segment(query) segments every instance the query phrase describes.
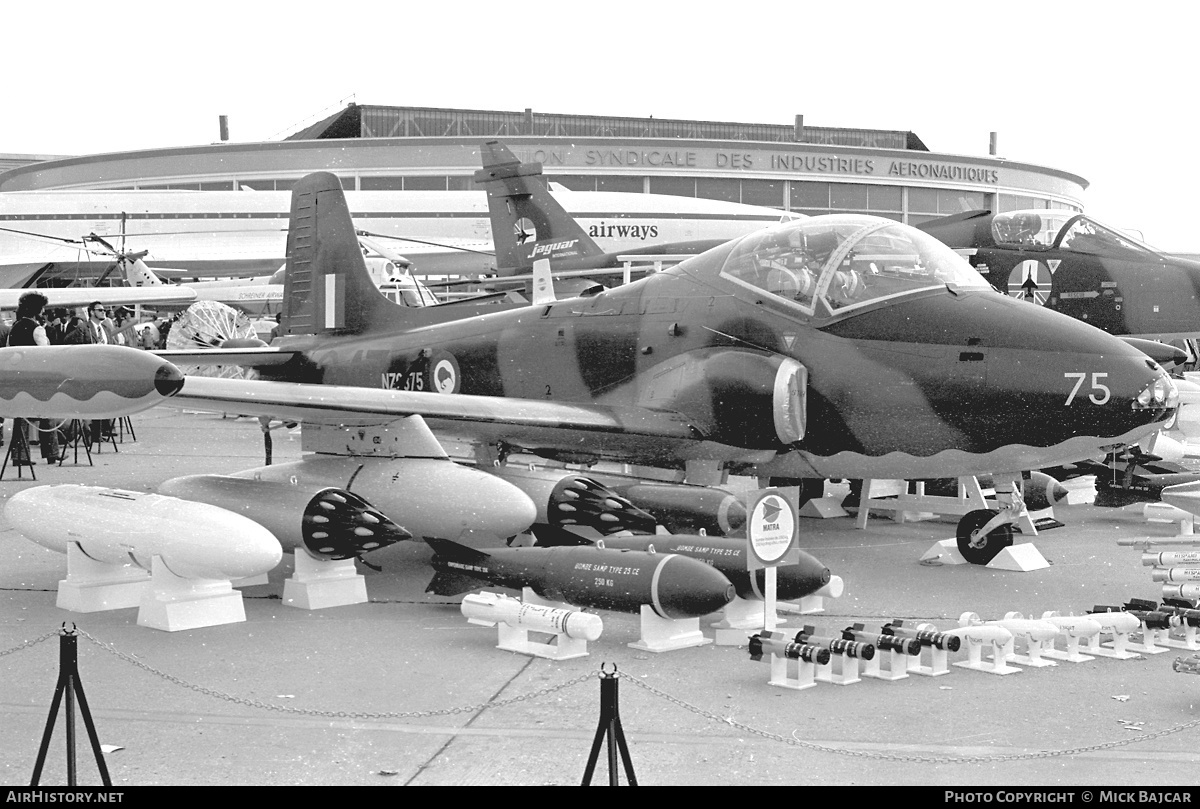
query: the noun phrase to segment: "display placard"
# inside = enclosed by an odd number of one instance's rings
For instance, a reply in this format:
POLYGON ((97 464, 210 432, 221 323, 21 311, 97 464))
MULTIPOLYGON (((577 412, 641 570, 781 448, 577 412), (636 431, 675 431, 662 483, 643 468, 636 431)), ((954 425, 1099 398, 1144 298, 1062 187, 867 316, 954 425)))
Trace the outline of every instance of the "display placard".
POLYGON ((747 558, 748 569, 752 571, 785 564, 797 564, 799 560, 798 545, 799 487, 782 488, 769 488, 749 493, 747 497, 747 521, 746 526, 749 551, 747 558))

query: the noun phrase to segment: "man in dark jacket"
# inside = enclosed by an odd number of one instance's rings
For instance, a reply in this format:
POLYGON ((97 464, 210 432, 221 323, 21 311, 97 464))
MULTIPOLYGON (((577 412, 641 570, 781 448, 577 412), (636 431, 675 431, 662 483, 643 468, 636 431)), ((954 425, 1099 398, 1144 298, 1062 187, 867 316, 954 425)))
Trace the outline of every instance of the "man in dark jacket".
MULTIPOLYGON (((47 346, 51 343, 38 319, 47 303, 47 298, 41 292, 27 292, 21 296, 18 302, 17 319, 9 332, 7 346, 47 346)), ((33 465, 33 460, 28 456, 30 420, 14 418, 12 457, 14 465, 33 465)), ((57 438, 57 425, 48 419, 40 419, 39 425, 41 456, 48 462, 59 462, 62 454, 57 438)))

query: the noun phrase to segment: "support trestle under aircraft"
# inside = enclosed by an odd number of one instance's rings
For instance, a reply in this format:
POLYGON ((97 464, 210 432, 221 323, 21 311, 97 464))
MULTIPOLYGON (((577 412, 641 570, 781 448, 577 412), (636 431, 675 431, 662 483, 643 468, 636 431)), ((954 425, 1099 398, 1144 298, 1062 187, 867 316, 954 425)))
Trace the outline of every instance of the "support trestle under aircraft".
MULTIPOLYGON (((791 484, 805 478, 919 478, 1012 473, 1088 458, 1151 433, 1175 411, 1176 391, 1161 366, 1122 341, 1073 319, 999 295, 960 257, 932 237, 893 221, 863 216, 816 217, 761 230, 634 283, 582 297, 534 305, 397 307, 379 294, 366 271, 338 178, 322 172, 304 178, 294 190, 281 336, 269 347, 163 355, 187 362, 238 362, 256 367, 261 380, 188 378, 175 400, 184 405, 305 422, 305 448, 316 453, 296 463, 250 470, 223 483, 257 508, 256 486, 354 487, 355 491, 416 536, 446 536, 451 530, 507 537, 551 516, 562 482, 588 473, 505 463, 512 457, 539 457, 556 464, 587 464, 607 460, 684 471, 690 483, 714 483, 733 472, 791 484), (493 481, 486 489, 465 480, 475 475, 493 481)), ((1011 513, 976 513, 960 543, 979 553, 1011 541, 1011 513)), ((592 512, 600 527, 618 526, 629 504, 600 490, 592 512)))
POLYGON ((1193 363, 1199 360, 1195 342, 1200 336, 1200 262, 1164 253, 1085 215, 1069 210, 1023 210, 996 214, 989 211, 972 211, 926 222, 919 227, 956 249, 969 253, 969 261, 1000 291, 1076 318, 1115 335, 1160 340, 1187 347, 1193 363))

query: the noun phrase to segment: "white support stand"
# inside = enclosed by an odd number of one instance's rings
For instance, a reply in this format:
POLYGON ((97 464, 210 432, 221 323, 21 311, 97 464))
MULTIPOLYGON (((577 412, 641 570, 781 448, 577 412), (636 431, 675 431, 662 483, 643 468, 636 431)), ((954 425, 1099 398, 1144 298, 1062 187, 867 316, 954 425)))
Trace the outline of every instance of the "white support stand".
POLYGON ((704 636, 699 627, 699 618, 673 619, 660 618, 649 605, 642 605, 640 612, 641 635, 638 641, 627 644, 631 648, 657 653, 712 644, 712 640, 704 636))
POLYGON ((848 655, 831 652, 829 664, 817 665, 815 669, 815 679, 819 682, 824 682, 836 685, 847 685, 862 682, 859 675, 860 659, 848 655))
POLYGON ((1200 629, 1185 622, 1182 626, 1177 628, 1158 640, 1159 644, 1172 648, 1193 651, 1200 651, 1200 642, 1196 639, 1200 629))
POLYGON ((497 648, 518 653, 555 660, 564 660, 587 656, 587 640, 572 638, 563 633, 553 634, 533 633, 542 635, 548 639, 543 642, 532 638, 529 629, 511 627, 506 623, 500 622, 496 624, 498 632, 497 648))
POLYGON ((1179 536, 1189 536, 1194 535, 1195 515, 1168 503, 1158 502, 1146 503, 1143 509, 1144 518, 1149 522, 1160 523, 1179 523, 1179 536))
POLYGON ((771 673, 769 684, 774 686, 796 690, 803 690, 815 686, 815 663, 790 659, 771 655, 770 665, 771 673), (794 662, 796 672, 795 676, 789 676, 788 669, 794 662))
POLYGON ((137 624, 170 632, 246 621, 241 593, 234 590, 228 580, 214 579, 188 579, 176 576, 167 569, 159 556, 153 556, 151 588, 144 592, 139 608, 137 624))
POLYGON ((364 603, 368 600, 364 575, 358 574, 354 559, 328 561, 315 559, 299 548, 294 554, 295 566, 293 575, 284 581, 283 603, 287 606, 310 610, 364 603))
POLYGON ((958 635, 967 647, 968 660, 955 662, 954 666, 996 675, 1005 675, 1022 672, 1020 668, 1006 664, 1006 649, 1012 641, 1012 634, 1001 626, 987 625, 967 626, 949 630, 943 634, 958 635), (988 661, 982 659, 984 645, 990 646, 990 657, 988 661))
POLYGON ((1088 654, 1095 656, 1126 660, 1141 657, 1139 653, 1128 651, 1129 635, 1139 627, 1141 622, 1134 616, 1123 612, 1106 612, 1104 613, 1089 613, 1088 617, 1100 623, 1101 629, 1099 634, 1089 639, 1084 651, 1088 654), (1112 640, 1101 642, 1101 637, 1112 635, 1112 640))
POLYGON ((917 656, 908 655, 893 649, 881 651, 877 647, 875 656, 870 660, 864 662, 861 668, 861 676, 888 681, 907 679, 910 660, 916 660, 917 656))
POLYGON ((799 517, 826 519, 850 516, 840 505, 840 499, 833 496, 823 496, 823 497, 810 499, 799 509, 799 517))
POLYGON ((956 539, 952 538, 936 542, 921 558, 920 562, 931 562, 936 561, 943 565, 955 565, 968 564, 967 560, 963 557, 958 548, 956 539))
MULTIPOLYGON (((765 606, 763 601, 753 601, 736 597, 723 608, 722 620, 709 624, 715 630, 714 641, 716 646, 746 646, 748 635, 754 634, 765 629, 765 606)), ((785 622, 776 615, 774 623, 777 626, 785 622)))
POLYGON ((1066 650, 1059 650, 1054 644, 1041 652, 1045 657, 1068 662, 1077 663, 1093 660, 1092 656, 1080 653, 1080 641, 1089 641, 1101 633, 1101 625, 1087 616, 1063 616, 1053 611, 1043 612, 1042 619, 1057 627, 1058 633, 1055 644, 1059 638, 1065 640, 1066 650))
MULTIPOLYGON (((497 648, 522 654, 557 660, 564 660, 587 656, 587 640, 580 638, 573 638, 564 633, 539 632, 522 627, 514 627, 502 621, 492 622, 472 618, 468 621, 474 624, 497 627, 498 635, 497 648), (539 636, 546 640, 537 640, 539 636)), ((573 605, 543 598, 525 586, 522 590, 521 603, 575 611, 579 609, 573 605)))
POLYGON ((58 608, 75 612, 86 613, 137 607, 146 591, 150 588, 151 576, 147 571, 131 562, 119 565, 98 562, 82 552, 76 542, 70 542, 67 549, 67 578, 59 582, 56 604, 58 608))
POLYGON ((985 566, 989 568, 1023 572, 1044 569, 1050 567, 1049 563, 1036 548, 1032 543, 1021 543, 1005 547, 985 566))
POLYGON ((1148 629, 1143 620, 1140 629, 1140 637, 1137 643, 1130 643, 1129 650, 1143 654, 1150 655, 1165 653, 1171 650, 1165 642, 1171 629, 1148 629))
POLYGON ((238 588, 243 587, 265 585, 269 584, 269 577, 267 573, 262 573, 257 575, 234 580, 231 582, 233 587, 238 588))
POLYGON ((939 676, 949 674, 948 651, 935 646, 922 644, 921 655, 909 657, 907 661, 907 669, 910 674, 925 676, 939 676), (928 651, 929 662, 925 664, 924 659, 928 651))

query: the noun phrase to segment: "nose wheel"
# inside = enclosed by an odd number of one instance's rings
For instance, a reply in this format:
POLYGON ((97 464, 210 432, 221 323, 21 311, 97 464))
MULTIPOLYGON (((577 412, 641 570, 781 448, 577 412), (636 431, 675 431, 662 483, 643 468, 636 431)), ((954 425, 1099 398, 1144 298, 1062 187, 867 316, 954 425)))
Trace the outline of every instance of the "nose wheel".
POLYGON ((958 523, 956 534, 958 549, 966 561, 972 564, 986 565, 1005 548, 1013 545, 1013 530, 1010 515, 1002 510, 979 509, 966 513, 958 523))

